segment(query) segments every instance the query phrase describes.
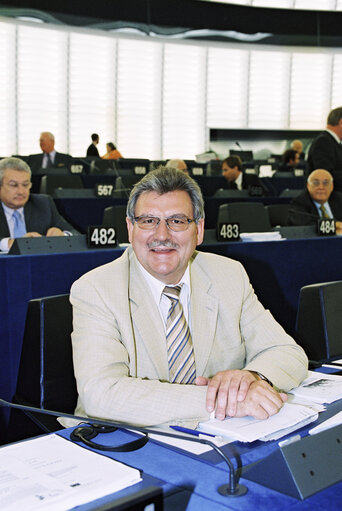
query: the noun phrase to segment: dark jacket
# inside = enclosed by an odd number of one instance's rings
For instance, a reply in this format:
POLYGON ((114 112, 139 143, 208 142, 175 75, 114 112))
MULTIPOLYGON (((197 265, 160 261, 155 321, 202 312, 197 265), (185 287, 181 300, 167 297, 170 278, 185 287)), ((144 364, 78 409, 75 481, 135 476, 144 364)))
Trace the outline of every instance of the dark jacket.
MULTIPOLYGON (((42 167, 44 153, 40 153, 36 154, 32 154, 28 156, 27 162, 31 169, 32 173, 34 173, 41 169, 42 167)), ((53 168, 57 168, 70 167, 72 159, 70 155, 62 153, 56 152, 55 159, 53 166, 53 168)), ((48 173, 48 168, 47 171, 48 173)))
POLYGON ((326 131, 322 133, 312 142, 308 155, 308 171, 311 172, 317 169, 324 169, 329 171, 332 175, 334 179, 334 188, 342 192, 342 145, 340 144, 326 131))
MULTIPOLYGON (((30 198, 24 207, 24 214, 27 232, 37 232, 44 235, 50 227, 57 227, 64 231, 69 231, 73 234, 79 234, 79 232, 66 221, 58 212, 54 202, 50 196, 41 194, 30 194, 30 198)), ((4 210, 0 201, 0 239, 11 236, 10 234, 4 210)))
MULTIPOLYGON (((306 225, 315 224, 320 217, 316 207, 311 198, 307 190, 304 190, 301 194, 293 199, 290 205, 290 209, 296 211, 289 211, 288 221, 288 225, 306 225)), ((328 202, 333 215, 336 220, 342 221, 342 194, 334 190, 331 194, 328 202)))
POLYGON ((95 144, 91 143, 87 150, 86 156, 95 156, 99 157, 99 152, 95 144))

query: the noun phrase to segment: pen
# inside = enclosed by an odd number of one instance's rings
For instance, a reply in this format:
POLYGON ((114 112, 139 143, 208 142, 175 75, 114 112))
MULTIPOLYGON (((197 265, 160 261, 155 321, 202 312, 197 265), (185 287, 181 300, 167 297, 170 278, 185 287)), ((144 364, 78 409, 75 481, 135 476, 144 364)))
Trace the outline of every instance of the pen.
POLYGON ((208 436, 216 438, 215 437, 216 435, 211 434, 200 431, 187 428, 179 426, 170 426, 170 428, 175 429, 173 430, 189 434, 195 436, 205 435, 208 436))

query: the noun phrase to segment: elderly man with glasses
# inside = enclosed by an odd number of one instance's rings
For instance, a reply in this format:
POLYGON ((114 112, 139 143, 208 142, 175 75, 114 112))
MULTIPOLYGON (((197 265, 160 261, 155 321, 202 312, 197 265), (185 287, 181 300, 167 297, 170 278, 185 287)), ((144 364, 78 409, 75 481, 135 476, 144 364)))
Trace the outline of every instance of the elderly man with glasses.
POLYGON ((293 199, 291 203, 291 209, 288 221, 289 225, 308 225, 317 223, 317 220, 321 218, 333 218, 337 220, 336 225, 338 232, 342 228, 342 193, 334 191, 334 184, 332 174, 324 169, 317 169, 308 176, 307 185, 306 189, 298 196, 293 199))
POLYGON ((303 351, 264 308, 257 299, 241 264, 226 257, 196 251, 196 246, 202 243, 204 231, 204 204, 200 189, 194 180, 178 169, 161 167, 146 175, 131 191, 127 207, 127 226, 131 245, 121 257, 84 275, 73 284, 71 292, 74 330, 72 335, 74 366, 79 398, 76 413, 139 425, 152 425, 183 422, 193 428, 200 419, 205 420, 214 411, 217 417, 252 415, 262 420, 278 412, 286 399, 285 392, 298 385, 307 376, 307 359, 303 351))
POLYGON ((21 159, 12 157, 0 160, 0 251, 7 252, 11 247, 15 238, 24 237, 59 236, 79 234, 58 212, 54 203, 51 197, 47 195, 37 194, 30 194, 31 184, 31 171, 29 166, 21 159))

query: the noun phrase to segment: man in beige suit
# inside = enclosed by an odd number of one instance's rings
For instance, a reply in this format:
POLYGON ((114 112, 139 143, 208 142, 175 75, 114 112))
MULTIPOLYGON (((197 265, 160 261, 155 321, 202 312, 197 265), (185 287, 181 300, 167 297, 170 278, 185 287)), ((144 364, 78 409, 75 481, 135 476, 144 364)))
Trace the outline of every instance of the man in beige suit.
POLYGON ((203 199, 198 185, 180 170, 161 168, 147 174, 132 190, 127 207, 127 224, 131 245, 121 257, 84 275, 72 286, 71 295, 74 318, 73 344, 74 364, 79 397, 76 413, 139 425, 151 425, 184 421, 190 425, 207 418, 214 409, 217 417, 251 415, 261 420, 278 412, 286 398, 285 392, 300 384, 307 374, 307 359, 303 351, 262 306, 258 301, 241 264, 228 258, 195 251, 196 246, 203 242, 204 212, 203 199), (187 350, 186 361, 194 371, 189 380, 178 381, 172 374, 169 343, 174 326, 170 327, 173 300, 164 294, 166 285, 172 292, 177 284, 181 289, 179 299, 181 306, 179 320, 187 333, 185 344, 187 350))

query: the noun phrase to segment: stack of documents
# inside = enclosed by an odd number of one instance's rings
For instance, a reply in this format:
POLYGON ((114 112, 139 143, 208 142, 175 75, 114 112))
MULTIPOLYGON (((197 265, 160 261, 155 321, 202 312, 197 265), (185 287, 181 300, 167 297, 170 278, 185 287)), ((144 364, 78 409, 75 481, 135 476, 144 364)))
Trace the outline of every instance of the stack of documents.
POLYGON ((281 240, 283 239, 279 231, 275 231, 273 232, 267 232, 245 233, 241 233, 240 236, 241 240, 245 242, 251 241, 255 242, 256 241, 270 241, 281 240))
POLYGON ((256 440, 268 441, 269 440, 275 440, 312 422, 318 418, 318 412, 315 411, 304 405, 285 403, 278 413, 265 420, 258 420, 250 416, 239 418, 227 418, 222 421, 215 419, 200 423, 199 428, 202 431, 242 442, 252 442, 256 440))
POLYGON ((292 390, 291 393, 297 398, 299 398, 303 401, 325 404, 331 403, 342 398, 342 376, 338 375, 321 373, 309 371, 309 377, 298 387, 292 390))
POLYGON ((141 481, 140 471, 116 461, 86 449, 56 435, 49 435, 18 443, 0 448, 0 511, 16 511, 20 510, 31 511, 45 510, 52 511, 64 511, 94 500, 125 488, 141 481))

